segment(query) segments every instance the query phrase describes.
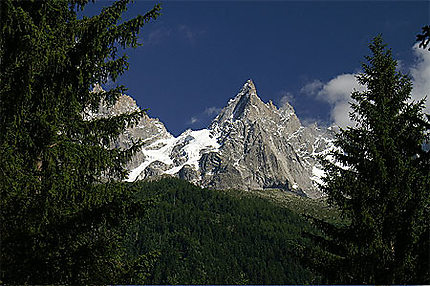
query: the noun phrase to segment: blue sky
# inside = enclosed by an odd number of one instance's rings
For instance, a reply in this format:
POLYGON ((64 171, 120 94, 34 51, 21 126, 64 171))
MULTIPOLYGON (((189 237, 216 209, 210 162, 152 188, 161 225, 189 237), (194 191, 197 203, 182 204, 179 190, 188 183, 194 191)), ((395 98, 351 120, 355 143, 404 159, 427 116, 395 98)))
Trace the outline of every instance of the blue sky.
MULTIPOLYGON (((217 113, 238 91, 247 79, 253 79, 259 95, 266 103, 269 99, 279 106, 287 100, 294 106, 299 117, 305 123, 316 121, 322 124, 336 123, 341 126, 347 124, 347 110, 350 88, 355 87, 354 74, 359 71, 365 55, 369 54, 368 44, 374 36, 381 33, 396 59, 400 60, 400 70, 410 73, 416 83, 415 97, 420 98, 426 92, 430 93, 430 53, 414 48, 416 34, 420 32, 423 25, 430 24, 430 1, 269 1, 236 1, 232 2, 216 1, 163 1, 163 15, 155 21, 144 25, 140 35, 143 46, 126 52, 130 57, 130 70, 120 78, 119 83, 124 84, 129 88, 128 94, 135 98, 141 108, 149 108, 148 114, 161 120, 170 132, 177 135, 188 128, 195 129, 205 128, 217 113)), ((126 18, 145 13, 155 2, 137 1, 130 5, 126 18)), ((112 2, 99 1, 86 7, 85 13, 90 15, 112 2)))

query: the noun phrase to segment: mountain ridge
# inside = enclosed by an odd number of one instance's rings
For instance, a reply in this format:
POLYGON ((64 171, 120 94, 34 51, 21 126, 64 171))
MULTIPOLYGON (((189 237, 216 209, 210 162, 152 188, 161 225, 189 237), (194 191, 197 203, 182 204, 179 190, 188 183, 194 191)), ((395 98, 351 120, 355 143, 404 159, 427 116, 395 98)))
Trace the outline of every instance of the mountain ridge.
MULTIPOLYGON (((135 139, 142 139, 145 143, 141 151, 135 156, 127 167, 130 171, 128 181, 140 180, 169 175, 181 178, 203 187, 221 189, 279 189, 314 198, 323 196, 318 187, 323 173, 317 159, 319 155, 327 153, 333 146, 333 132, 328 129, 311 126, 303 126, 296 115, 292 106, 287 103, 281 108, 276 107, 271 101, 264 103, 259 97, 255 86, 252 80, 247 80, 236 96, 229 101, 207 128, 199 130, 187 130, 175 138, 169 133, 162 122, 145 115, 135 127, 127 129, 117 142, 116 147, 125 148, 135 139)), ((136 103, 130 96, 122 95, 116 104, 109 109, 100 108, 106 114, 117 114, 138 108, 136 103)))

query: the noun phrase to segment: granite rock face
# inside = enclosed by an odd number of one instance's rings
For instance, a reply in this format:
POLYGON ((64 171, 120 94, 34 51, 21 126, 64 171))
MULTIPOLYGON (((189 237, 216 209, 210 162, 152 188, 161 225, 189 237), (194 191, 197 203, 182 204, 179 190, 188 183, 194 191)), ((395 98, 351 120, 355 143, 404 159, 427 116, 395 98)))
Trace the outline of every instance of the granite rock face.
MULTIPOLYGON (((131 147, 134 140, 143 139, 145 147, 161 139, 171 138, 173 137, 166 129, 163 123, 161 123, 157 118, 151 118, 145 114, 139 121, 139 122, 132 127, 126 129, 124 133, 119 136, 118 140, 112 144, 111 148, 120 148, 127 149, 131 147)), ((93 119, 113 116, 125 113, 129 113, 141 110, 138 106, 133 98, 127 95, 121 95, 113 106, 109 106, 103 102, 99 104, 98 113, 88 112, 88 119, 93 119)), ((145 160, 144 153, 138 152, 127 165, 127 169, 133 169, 139 166, 141 162, 145 160)), ((101 90, 101 86, 95 86, 94 91, 96 92, 101 90)))
MULTIPOLYGON (((194 131, 189 129, 177 137, 172 136, 158 119, 154 119, 144 116, 136 126, 128 129, 119 139, 115 146, 126 149, 134 139, 143 139, 146 143, 141 152, 129 164, 130 173, 128 181, 152 178, 167 175, 177 176, 204 187, 219 189, 237 188, 242 189, 279 189, 314 198, 322 196, 317 186, 323 173, 318 163, 317 156, 325 154, 333 147, 333 130, 313 126, 303 126, 292 108, 288 103, 278 109, 271 101, 267 103, 262 102, 252 81, 248 80, 236 96, 229 101, 207 129, 194 131)), ((139 108, 131 97, 123 95, 112 109, 101 109, 101 114, 112 115, 135 110, 139 108)))
MULTIPOLYGON (((315 181, 319 169, 316 155, 326 153, 332 146, 332 139, 333 135, 328 129, 324 130, 315 126, 306 127, 302 126, 294 111, 293 107, 287 103, 279 109, 271 102, 263 103, 258 96, 253 82, 249 79, 234 99, 230 100, 228 104, 214 120, 208 129, 213 131, 221 146, 219 153, 221 164, 221 169, 230 169, 226 173, 216 172, 221 178, 207 182, 203 179, 203 185, 219 188, 238 188, 256 189, 275 188, 282 189, 311 197, 317 197, 321 196, 315 181)), ((203 167, 201 173, 205 172, 203 167)))

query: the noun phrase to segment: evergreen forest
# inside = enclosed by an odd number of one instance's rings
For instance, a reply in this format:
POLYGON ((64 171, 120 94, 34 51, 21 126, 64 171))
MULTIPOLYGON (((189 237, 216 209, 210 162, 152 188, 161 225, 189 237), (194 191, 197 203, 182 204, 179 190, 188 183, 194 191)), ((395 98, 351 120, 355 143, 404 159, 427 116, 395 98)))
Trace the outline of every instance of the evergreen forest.
POLYGON ((300 250, 311 245, 311 239, 302 237, 303 232, 312 232, 312 226, 302 217, 293 211, 257 196, 238 196, 231 192, 202 189, 182 180, 174 178, 166 178, 155 182, 143 182, 129 185, 139 200, 154 200, 155 204, 149 208, 146 216, 137 220, 126 229, 125 241, 127 252, 130 258, 156 251, 157 258, 143 283, 148 284, 282 284, 286 282, 293 284, 303 284, 316 283, 318 278, 300 261, 300 250))

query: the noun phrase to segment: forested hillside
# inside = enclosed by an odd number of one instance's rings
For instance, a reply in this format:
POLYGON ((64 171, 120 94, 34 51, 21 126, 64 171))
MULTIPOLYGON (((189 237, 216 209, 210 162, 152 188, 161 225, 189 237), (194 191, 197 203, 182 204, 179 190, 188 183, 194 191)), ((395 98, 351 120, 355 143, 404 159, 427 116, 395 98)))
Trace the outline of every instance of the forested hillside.
POLYGON ((148 215, 134 223, 127 231, 126 241, 128 255, 132 257, 157 251, 158 255, 148 277, 142 282, 150 284, 300 284, 314 283, 316 277, 299 262, 299 250, 309 245, 309 240, 302 236, 302 232, 311 230, 311 225, 291 210, 259 197, 231 195, 235 193, 202 189, 182 180, 171 178, 167 178, 156 182, 142 182, 129 185, 138 195, 139 199, 157 201, 148 211, 148 215))

